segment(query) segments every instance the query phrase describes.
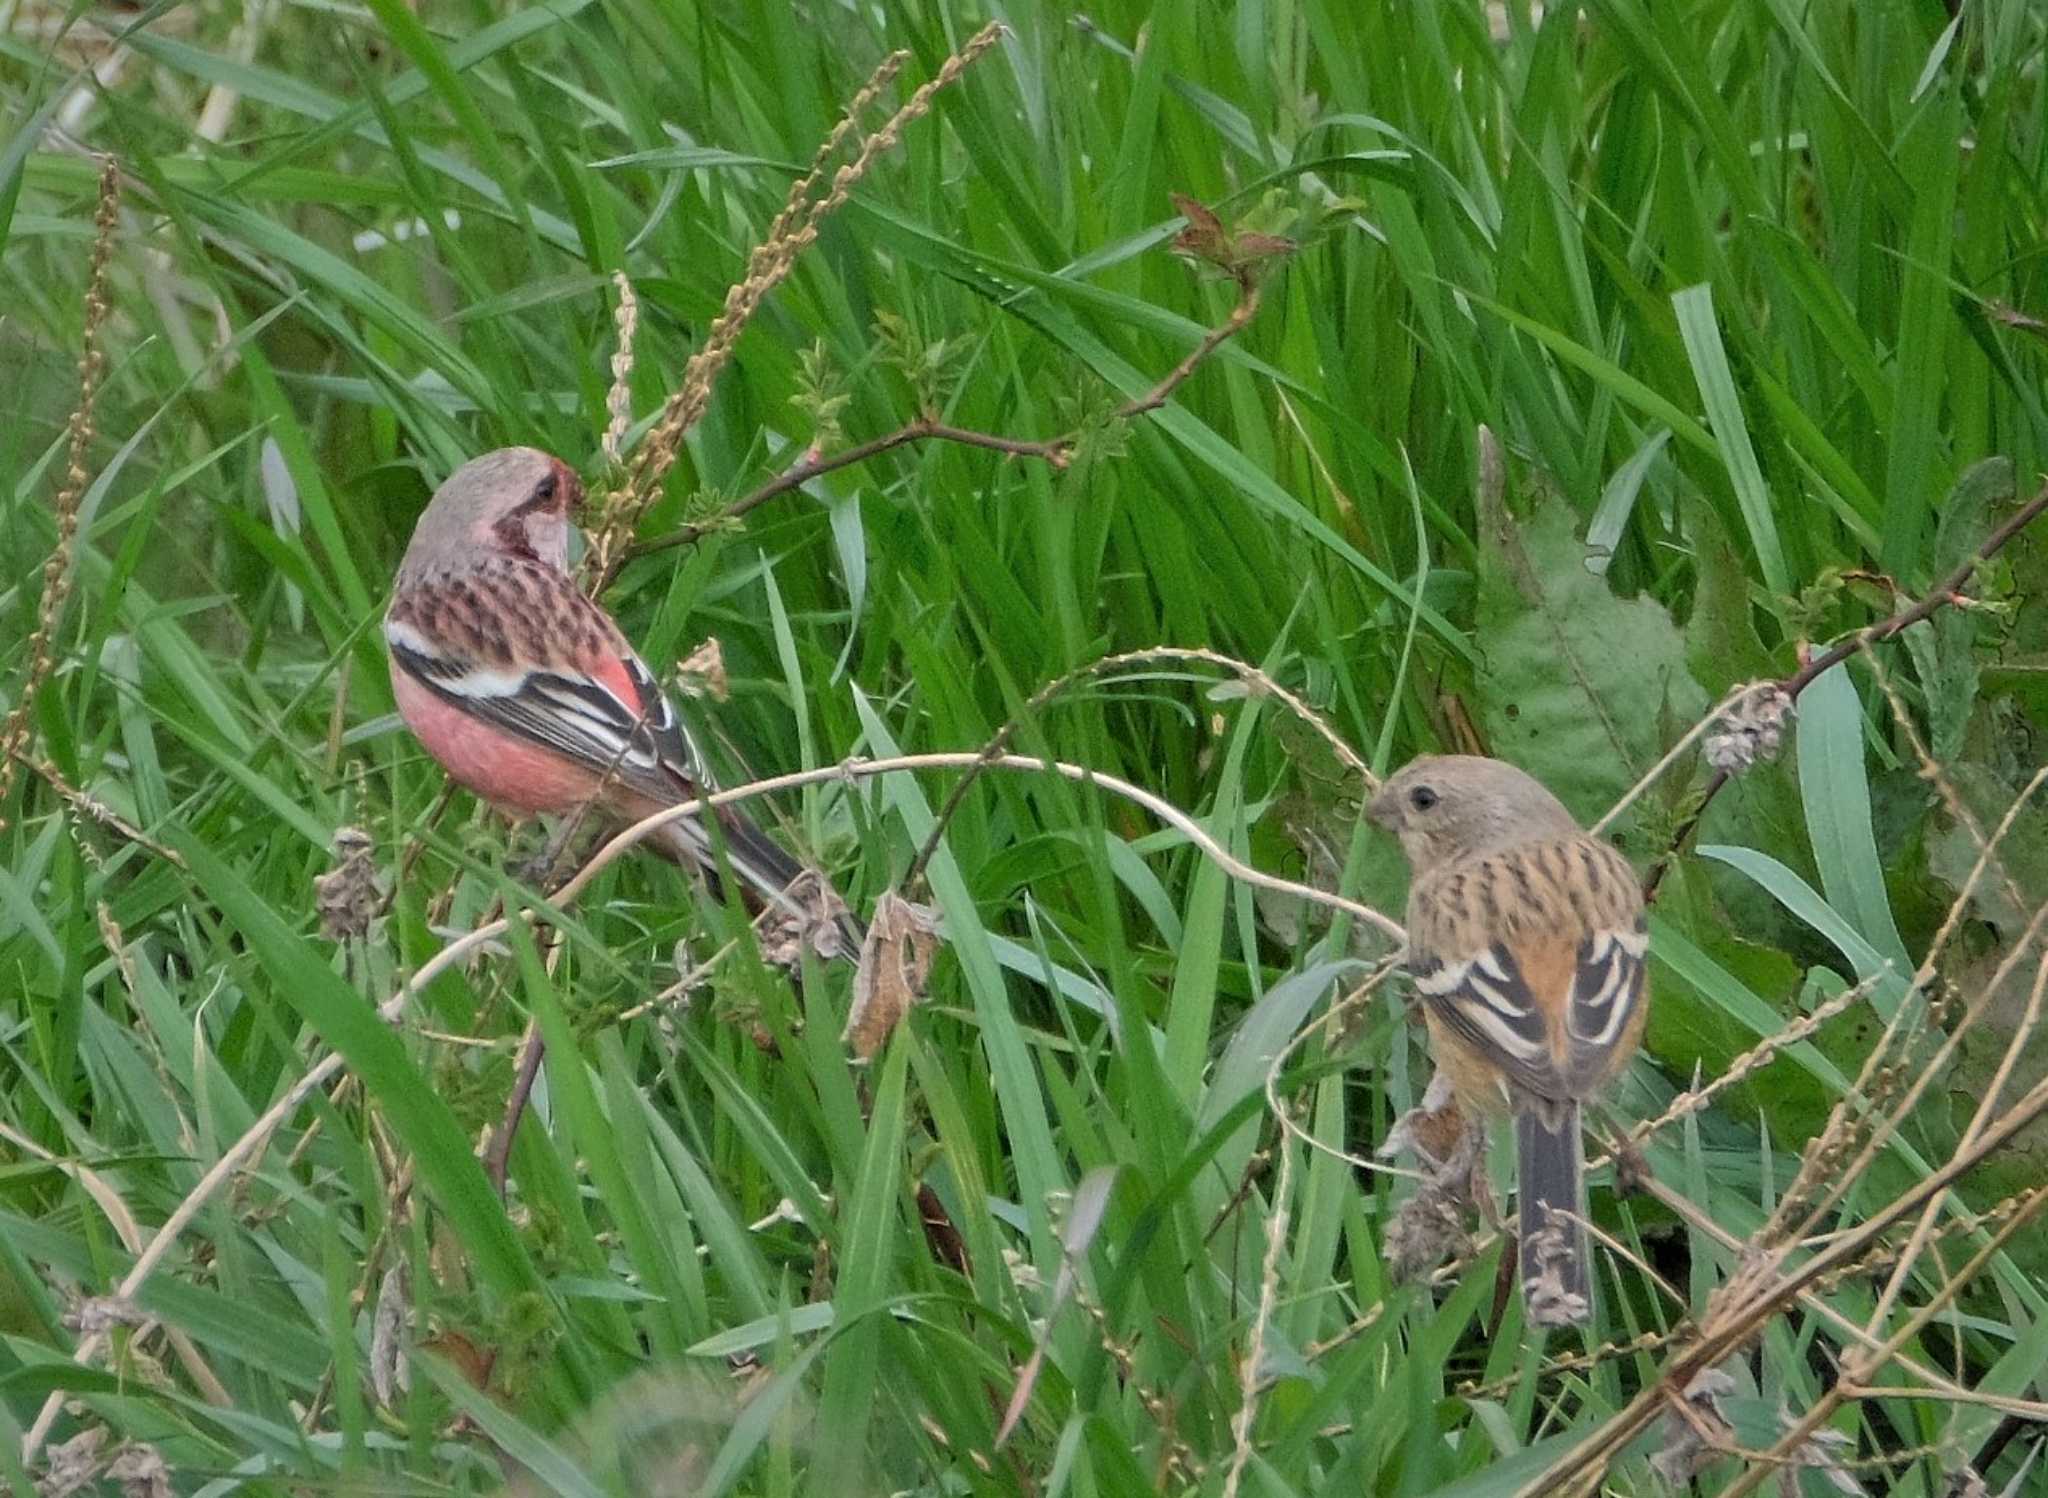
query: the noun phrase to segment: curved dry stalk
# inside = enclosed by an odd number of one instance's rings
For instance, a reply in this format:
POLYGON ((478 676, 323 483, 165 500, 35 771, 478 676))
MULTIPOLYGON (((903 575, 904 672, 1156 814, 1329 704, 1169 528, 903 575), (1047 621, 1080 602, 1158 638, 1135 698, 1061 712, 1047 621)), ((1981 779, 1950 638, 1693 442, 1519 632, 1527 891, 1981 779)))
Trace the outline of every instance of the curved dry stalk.
POLYGON ((1240 1363, 1240 1403, 1231 1420, 1232 1452, 1222 1488, 1222 1498, 1237 1498, 1244 1470, 1252 1451, 1252 1432, 1256 1417, 1261 1370, 1271 1318, 1278 1296, 1279 1269, 1289 1217, 1287 1199, 1291 1191, 1295 1155, 1282 1144, 1263 1259, 1259 1297, 1251 1329, 1250 1345, 1240 1363))
MULTIPOLYGON (((1238 880, 1340 910, 1378 928, 1397 941, 1406 939, 1400 925, 1367 905, 1262 872, 1234 857, 1185 812, 1133 783, 1066 762, 1005 753, 993 761, 977 752, 943 752, 866 760, 852 758, 837 765, 772 777, 687 801, 643 818, 605 842, 540 911, 499 917, 470 930, 437 953, 377 1008, 386 1024, 397 1021, 411 997, 468 954, 509 930, 514 919, 527 919, 573 902, 606 867, 665 825, 709 809, 833 780, 855 781, 893 773, 987 765, 1018 772, 1055 774, 1082 784, 1093 784, 1142 806, 1186 837, 1202 854, 1238 880)), ((340 1053, 332 1051, 308 1069, 249 1129, 226 1149, 156 1231, 114 1293, 131 1299, 155 1272, 178 1239, 228 1180, 261 1152, 271 1134, 346 1064, 340 1053)), ((24 1441, 22 1462, 35 1460, 66 1396, 53 1392, 24 1441)), ((82 1338, 72 1358, 82 1365, 98 1354, 105 1338, 97 1333, 82 1338)))
POLYGON ((102 156, 87 285, 84 296, 77 399, 67 423, 67 471, 52 506, 57 528, 56 544, 44 566, 36 626, 27 643, 26 667, 14 706, 0 725, 0 807, 13 791, 17 767, 29 739, 34 703, 54 663, 52 642, 73 575, 72 562, 77 539, 78 513, 92 476, 87 466, 93 438, 95 406, 107 363, 100 336, 111 309, 107 283, 116 227, 122 177, 115 157, 102 156))
MULTIPOLYGON (((2048 509, 2048 481, 2032 497, 1986 537, 1974 553, 1911 606, 1859 630, 1805 661, 1799 670, 1774 684, 1787 698, 1795 701, 1816 679, 1861 650, 1894 637, 1944 608, 1967 602, 1961 591, 1980 568, 2048 509)), ((1717 770, 1706 782, 1697 805, 1674 833, 1671 843, 1645 881, 1647 894, 1652 898, 1670 862, 1698 827, 1706 808, 1732 778, 1728 770, 1717 770)), ((1674 761, 1668 756, 1644 778, 1650 780, 1665 772, 1674 761)), ((1644 787, 1640 785, 1629 792, 1625 800, 1633 800, 1644 787)))
MULTIPOLYGON (((1076 668, 1042 686, 990 739, 982 752, 993 756, 1007 749, 1027 720, 1072 687, 1125 666, 1160 661, 1195 662, 1233 673, 1251 693, 1276 699, 1323 738, 1342 763, 1360 777, 1370 792, 1379 785, 1369 766, 1321 714, 1252 664, 1207 648, 1158 645, 1107 656, 1076 668)), ((903 882, 907 887, 918 882, 978 773, 972 769, 955 786, 935 817, 933 828, 913 859, 903 882)))
POLYGON ((1296 1051, 1318 1032, 1335 1027, 1336 1022, 1363 1005, 1392 974, 1402 958, 1399 952, 1380 959, 1360 983, 1311 1023, 1301 1027, 1276 1054, 1268 1066, 1262 1083, 1268 1109, 1285 1133, 1306 1147, 1366 1171, 1413 1180, 1425 1180, 1424 1173, 1375 1158, 1359 1156, 1318 1139, 1294 1120, 1280 1100, 1277 1089, 1279 1075, 1296 1051))

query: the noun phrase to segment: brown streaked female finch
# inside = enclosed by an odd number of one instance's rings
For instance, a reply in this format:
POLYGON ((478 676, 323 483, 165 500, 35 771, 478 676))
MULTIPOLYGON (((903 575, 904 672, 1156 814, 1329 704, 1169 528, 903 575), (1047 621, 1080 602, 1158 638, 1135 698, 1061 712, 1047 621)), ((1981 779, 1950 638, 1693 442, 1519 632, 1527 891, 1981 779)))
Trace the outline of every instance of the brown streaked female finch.
POLYGON ((1482 1119, 1507 1112, 1516 1130, 1520 1212, 1520 1276, 1529 1324, 1549 1328, 1588 1319, 1590 1308, 1580 1117, 1582 1104, 1622 1067, 1638 1044, 1648 1007, 1646 980, 1647 929, 1640 890, 1630 865, 1610 845, 1584 832, 1561 802, 1531 776, 1502 761, 1471 756, 1424 756, 1386 781, 1367 807, 1369 817, 1398 837, 1413 874, 1407 915, 1408 965, 1421 999, 1432 1048, 1477 1142, 1482 1119))
MULTIPOLYGON (((459 784, 514 815, 573 813, 586 805, 631 821, 714 790, 703 758, 666 696, 608 614, 584 596, 566 571, 572 513, 583 497, 577 474, 558 458, 527 447, 488 452, 462 466, 441 485, 419 520, 399 570, 385 625, 396 704, 410 731, 459 784)), ((715 894, 721 854, 754 903, 786 914, 821 956, 857 957, 864 934, 835 892, 735 810, 719 808, 712 828, 702 813, 668 823, 652 836, 661 851, 705 878, 715 894)))

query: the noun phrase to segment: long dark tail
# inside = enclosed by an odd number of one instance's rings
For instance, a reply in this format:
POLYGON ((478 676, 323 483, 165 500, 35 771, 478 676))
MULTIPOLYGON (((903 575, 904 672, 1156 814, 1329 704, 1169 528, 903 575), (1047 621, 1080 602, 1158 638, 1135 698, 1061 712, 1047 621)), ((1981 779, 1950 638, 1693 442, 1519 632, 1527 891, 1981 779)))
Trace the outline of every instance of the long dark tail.
MULTIPOLYGON (((814 923, 819 915, 817 894, 805 898, 801 889, 792 894, 792 887, 807 876, 815 881, 829 915, 829 924, 811 934, 819 955, 857 961, 865 938, 865 928, 823 874, 808 869, 779 844, 743 816, 727 807, 716 812, 725 862, 743 885, 750 902, 782 909, 803 922, 814 923)), ((669 851, 703 874, 715 898, 719 896, 719 852, 708 845, 705 828, 694 817, 670 824, 669 851)))
POLYGON ((1575 1102, 1545 1099, 1516 1113, 1520 1232, 1520 1274, 1527 1320, 1533 1327, 1559 1327, 1589 1320, 1591 1306, 1588 1273, 1588 1240, 1583 1224, 1585 1210, 1579 1104, 1575 1102))

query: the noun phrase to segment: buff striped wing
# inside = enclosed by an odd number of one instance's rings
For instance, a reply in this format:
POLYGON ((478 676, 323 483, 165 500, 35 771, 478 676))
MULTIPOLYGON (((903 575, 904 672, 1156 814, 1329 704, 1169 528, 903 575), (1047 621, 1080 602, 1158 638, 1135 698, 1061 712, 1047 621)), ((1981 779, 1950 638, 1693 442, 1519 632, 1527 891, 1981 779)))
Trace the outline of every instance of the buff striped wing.
POLYGON ((1532 844, 1452 864, 1418 881, 1410 901, 1410 967, 1417 991, 1438 1021, 1502 1071, 1511 1089, 1538 1098, 1583 1098, 1613 1070, 1641 1012, 1645 992, 1647 936, 1639 894, 1625 860, 1604 844, 1585 837, 1563 843, 1532 844))

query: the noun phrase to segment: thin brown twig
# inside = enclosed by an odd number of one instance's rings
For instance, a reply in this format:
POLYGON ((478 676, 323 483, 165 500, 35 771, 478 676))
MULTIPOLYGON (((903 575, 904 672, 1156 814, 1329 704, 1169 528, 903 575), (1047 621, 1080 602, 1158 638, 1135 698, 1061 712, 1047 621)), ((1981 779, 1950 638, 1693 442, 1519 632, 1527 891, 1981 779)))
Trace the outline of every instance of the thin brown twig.
MULTIPOLYGON (((502 1198, 506 1189, 511 1151, 546 1051, 538 1017, 530 1019, 521 1040, 517 1071, 501 1122, 490 1138, 483 1156, 487 1179, 502 1198)), ((548 977, 551 981, 564 949, 558 938, 553 938, 544 963, 548 977)))
POLYGON ((507 1188, 511 1148, 545 1056, 545 1043, 538 1019, 530 1019, 520 1039, 516 1072, 499 1124, 492 1132, 484 1156, 485 1173, 494 1191, 502 1198, 507 1188))
MULTIPOLYGON (((1664 1366, 1655 1382, 1596 1428, 1572 1450, 1516 1491, 1516 1498, 1590 1490, 1629 1442, 1666 1408, 1677 1404, 1695 1376, 1746 1346, 1762 1324, 1841 1265, 1858 1259, 1888 1230, 1944 1191, 2048 1111, 2048 1082, 2043 1082, 2014 1103, 1969 1146, 1913 1183, 1851 1231, 1844 1232, 1794 1268, 1787 1266, 1792 1244, 1756 1250, 1714 1297, 1697 1337, 1664 1366)), ((2030 1197, 1949 1285, 1950 1294, 1978 1270, 2042 1204, 2030 1197)), ((1908 1334, 1903 1333, 1879 1345, 1875 1358, 1858 1366, 1859 1375, 1901 1357, 1908 1334)), ((1947 1300, 1947 1295, 1912 1318, 1911 1334, 1947 1300)), ((1849 1323, 1859 1341, 1869 1334, 1849 1323)))
POLYGON ((632 544, 625 553, 627 561, 681 546, 692 545, 709 534, 725 528, 762 505, 823 475, 850 466, 903 446, 929 440, 946 441, 1015 455, 1053 460, 1052 450, 1067 440, 1063 438, 1046 441, 1010 438, 955 426, 929 418, 920 418, 884 435, 830 454, 810 453, 794 465, 712 515, 667 534, 632 544))
MULTIPOLYGON (((1906 609, 1861 629, 1826 650, 1809 658, 1799 669, 1776 684, 1786 697, 1795 700, 1818 678, 1864 648, 1888 640, 1946 607, 1967 603, 1963 590, 1980 566, 1992 558, 2048 508, 2048 483, 2044 483, 2034 496, 1985 538, 1976 551, 1933 588, 1906 609)), ((1645 882, 1646 896, 1652 899, 1672 861, 1697 829, 1706 809, 1732 777, 1728 770, 1716 770, 1705 784, 1698 802, 1674 834, 1669 847, 1653 867, 1645 882)))
MULTIPOLYGON (((1002 23, 992 21, 945 61, 875 133, 865 138, 854 158, 838 169, 823 197, 810 196, 823 184, 824 157, 854 129, 850 108, 809 175, 795 186, 768 235, 752 252, 744 277, 729 290, 724 307, 635 455, 627 485, 617 494, 593 540, 588 569, 601 588, 614 574, 642 514, 658 494, 682 447, 683 439, 707 407, 717 376, 731 359, 745 326, 817 237, 822 223, 840 208, 879 157, 896 146, 903 130, 930 110, 936 93, 952 84, 1002 37, 1002 23)), ((892 56, 853 100, 855 109, 873 98, 901 63, 892 56)))
POLYGON ((1958 1272, 1943 1283, 1879 1348, 1850 1350, 1844 1354, 1843 1377, 1822 1394, 1761 1461, 1723 1488, 1718 1498, 1743 1498, 1769 1476, 1769 1465, 1796 1452, 1858 1388, 1862 1387, 1890 1358, 1911 1342, 1991 1261, 2020 1229, 2048 1208, 2048 1185, 2029 1194, 2021 1206, 1958 1272))
MULTIPOLYGON (((623 561, 698 542, 706 535, 724 529, 762 505, 825 474, 861 463, 905 445, 936 440, 1049 463, 1055 470, 1067 467, 1082 433, 1077 430, 1047 439, 1020 439, 954 425, 927 414, 881 436, 829 454, 807 453, 801 461, 704 519, 683 526, 663 536, 635 543, 625 550, 623 561)), ((1150 389, 1116 407, 1111 418, 1124 421, 1160 408, 1216 349, 1240 332, 1257 315, 1260 299, 1259 282, 1247 271, 1239 276, 1240 296, 1227 319, 1207 332, 1192 350, 1150 389)))

